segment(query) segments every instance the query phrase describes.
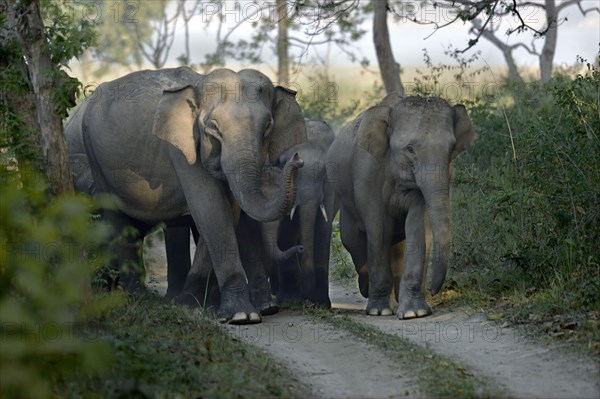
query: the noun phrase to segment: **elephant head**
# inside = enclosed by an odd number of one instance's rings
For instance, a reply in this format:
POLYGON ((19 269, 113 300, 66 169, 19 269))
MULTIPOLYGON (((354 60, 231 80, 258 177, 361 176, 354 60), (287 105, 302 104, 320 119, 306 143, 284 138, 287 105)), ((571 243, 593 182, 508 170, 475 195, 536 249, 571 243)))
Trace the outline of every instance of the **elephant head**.
MULTIPOLYGON (((446 275, 451 238, 449 217, 450 213, 449 191, 450 187, 450 163, 460 153, 470 146, 476 138, 476 134, 464 106, 459 104, 453 107, 441 98, 405 97, 393 94, 386 97, 380 104, 365 111, 359 125, 356 139, 360 145, 380 161, 384 163, 387 185, 387 190, 402 189, 418 189, 422 195, 428 213, 433 235, 432 252, 432 275, 429 290, 434 294, 440 290, 446 275)), ((403 204, 395 204, 392 200, 390 206, 401 208, 403 204)))
POLYGON ((266 197, 261 187, 261 169, 266 159, 276 160, 283 151, 306 140, 306 131, 302 113, 295 99, 295 92, 281 87, 275 87, 265 75, 255 70, 243 70, 237 73, 227 69, 218 69, 200 78, 195 84, 172 90, 164 91, 154 115, 153 135, 170 143, 181 151, 191 166, 199 162, 213 177, 226 181, 239 205, 248 215, 259 221, 270 221, 278 219, 288 213, 295 200, 297 169, 302 166, 302 161, 297 155, 286 165, 279 191, 273 198, 266 197))

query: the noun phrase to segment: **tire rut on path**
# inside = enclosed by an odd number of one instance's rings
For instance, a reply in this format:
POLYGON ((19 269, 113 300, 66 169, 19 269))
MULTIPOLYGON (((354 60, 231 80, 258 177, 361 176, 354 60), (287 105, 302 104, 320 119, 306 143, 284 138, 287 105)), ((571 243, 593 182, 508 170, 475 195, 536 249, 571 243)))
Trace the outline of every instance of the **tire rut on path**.
POLYGON ((329 325, 312 321, 298 313, 290 312, 280 312, 279 314, 265 318, 262 324, 243 326, 225 326, 230 335, 256 346, 269 354, 287 368, 306 388, 312 397, 325 398, 362 398, 419 397, 418 392, 413 388, 416 384, 404 369, 402 370, 377 349, 355 338, 349 333, 335 329, 329 325))
POLYGON ((550 346, 532 342, 516 329, 499 325, 487 320, 480 314, 468 314, 464 311, 452 312, 435 309, 433 315, 423 318, 408 320, 398 320, 395 316, 383 317, 367 316, 364 312, 367 300, 360 296, 356 282, 343 284, 333 283, 330 288, 332 299, 352 319, 378 328, 382 331, 402 338, 461 364, 475 374, 491 381, 515 398, 600 398, 600 376, 598 363, 588 357, 567 352, 565 346, 555 345, 550 346))
MULTIPOLYGON (((335 308, 354 320, 377 328, 384 332, 398 336, 458 363, 465 367, 472 373, 499 387, 514 398, 600 398, 600 376, 598 362, 589 357, 567 352, 567 348, 556 345, 549 346, 531 342, 513 328, 500 326, 485 319, 483 315, 435 309, 433 315, 425 318, 402 321, 393 316, 368 317, 364 313, 367 300, 360 296, 356 281, 346 283, 330 282, 330 296, 335 308)), ((285 366, 314 396, 324 398, 419 397, 415 376, 392 361, 378 349, 354 337, 349 333, 337 330, 325 323, 317 323, 299 314, 285 310, 275 315, 265 317, 262 324, 247 326, 223 326, 232 337, 255 345, 285 366)), ((145 256, 149 274, 149 285, 163 295, 166 289, 166 260, 163 241, 156 239, 145 256)))

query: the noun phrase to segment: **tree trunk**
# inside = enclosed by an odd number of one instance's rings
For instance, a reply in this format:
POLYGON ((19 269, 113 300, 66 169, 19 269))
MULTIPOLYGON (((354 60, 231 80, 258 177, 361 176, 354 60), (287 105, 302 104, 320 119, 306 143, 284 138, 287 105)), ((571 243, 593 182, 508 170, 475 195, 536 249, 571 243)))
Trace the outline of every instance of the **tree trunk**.
MULTIPOLYGON (((24 146, 15 153, 18 165, 24 164, 28 159, 33 158, 36 169, 43 170, 41 147, 38 134, 40 130, 36 115, 35 102, 30 80, 27 75, 27 66, 22 56, 15 56, 14 52, 6 51, 0 58, 0 69, 12 67, 18 70, 19 78, 27 83, 28 89, 23 88, 22 90, 14 89, 0 93, 0 105, 17 116, 19 125, 16 129, 25 133, 25 137, 21 137, 17 143, 10 144, 24 146)), ((8 49, 12 47, 11 41, 19 40, 15 31, 10 29, 15 23, 14 8, 10 7, 7 0, 1 0, 0 5, 0 14, 6 15, 6 22, 0 28, 0 46, 8 49)), ((9 132, 8 115, 1 114, 8 119, 2 119, 0 129, 9 132)))
POLYGON ((287 14, 287 0, 277 0, 278 26, 277 48, 278 64, 278 84, 285 85, 289 82, 289 66, 288 43, 288 34, 289 22, 287 14))
POLYGON ((509 79, 523 82, 523 78, 519 74, 517 65, 514 59, 513 54, 514 46, 510 46, 495 36, 495 33, 489 30, 485 30, 479 20, 476 19, 472 21, 473 26, 478 30, 482 32, 482 36, 493 44, 501 50, 503 54, 508 67, 508 75, 509 79))
POLYGON ((28 2, 13 3, 14 13, 8 13, 14 15, 14 20, 8 22, 15 27, 26 55, 28 70, 34 92, 38 124, 40 128, 42 149, 46 173, 49 179, 50 189, 53 194, 57 195, 74 191, 68 161, 68 153, 64 135, 61 117, 55 111, 55 106, 52 96, 52 90, 55 85, 54 80, 54 73, 41 16, 39 0, 32 0, 28 2))
POLYGON ((558 13, 555 0, 546 0, 545 3, 547 22, 550 27, 547 32, 544 38, 544 45, 539 59, 540 65, 540 77, 543 82, 548 82, 551 77, 557 40, 558 27, 557 23, 558 19, 558 13))
POLYGON ((387 22, 387 18, 388 0, 373 0, 374 17, 373 22, 373 38, 381 75, 385 89, 388 94, 392 92, 397 92, 404 96, 404 91, 400 77, 400 69, 399 64, 395 61, 391 47, 387 22))

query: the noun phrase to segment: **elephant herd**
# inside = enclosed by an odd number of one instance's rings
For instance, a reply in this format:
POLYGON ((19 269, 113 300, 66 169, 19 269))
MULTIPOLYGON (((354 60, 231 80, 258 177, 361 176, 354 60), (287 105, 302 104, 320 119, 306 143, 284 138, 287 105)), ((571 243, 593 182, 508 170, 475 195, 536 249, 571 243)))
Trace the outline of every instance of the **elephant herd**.
POLYGON ((430 315, 423 288, 428 263, 432 265, 429 289, 433 295, 441 289, 446 273, 450 244, 449 197, 451 160, 475 141, 476 134, 463 105, 451 106, 441 98, 405 97, 393 93, 359 115, 336 135, 325 122, 306 120, 292 90, 275 85, 263 74, 255 70, 217 69, 203 76, 186 67, 136 72, 99 86, 78 108, 64 127, 76 191, 112 199, 102 210, 102 216, 118 236, 126 225, 136 227, 140 236, 125 235, 113 252, 112 265, 119 270, 118 285, 130 293, 143 289, 143 269, 138 240, 163 222, 168 266, 167 296, 187 305, 212 307, 221 321, 237 324, 258 323, 264 316, 277 312, 279 303, 300 299, 330 308, 328 272, 333 218, 339 213, 341 240, 352 257, 358 276, 361 293, 368 298, 367 315, 391 315, 395 311, 400 319, 430 315), (195 255, 190 259, 190 231, 196 243, 195 255))

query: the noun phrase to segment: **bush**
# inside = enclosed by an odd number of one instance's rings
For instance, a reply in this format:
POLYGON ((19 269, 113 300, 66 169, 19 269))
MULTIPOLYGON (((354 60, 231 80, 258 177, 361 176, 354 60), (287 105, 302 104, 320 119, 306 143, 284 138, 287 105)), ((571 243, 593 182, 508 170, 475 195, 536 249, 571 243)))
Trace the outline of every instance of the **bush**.
POLYGON ((478 270, 477 274, 465 273, 461 283, 480 290, 486 295, 498 297, 514 290, 548 290, 548 304, 553 312, 600 310, 600 167, 600 126, 597 91, 600 81, 599 69, 588 64, 588 72, 573 79, 558 75, 548 83, 505 84, 494 98, 481 99, 470 107, 470 114, 480 137, 476 145, 457 160, 455 170, 455 189, 453 194, 454 250, 453 266, 458 272, 478 270))
POLYGON ((80 338, 78 331, 81 324, 104 308, 108 303, 91 294, 91 277, 95 269, 105 261, 99 250, 101 242, 108 237, 107 226, 90 220, 91 200, 82 197, 68 196, 50 199, 47 192, 47 183, 38 173, 10 172, 3 168, 0 177, 0 316, 1 349, 0 356, 0 397, 48 397, 55 380, 69 373, 97 370, 107 365, 111 352, 105 344, 80 338))

